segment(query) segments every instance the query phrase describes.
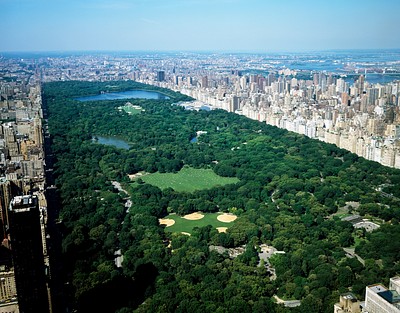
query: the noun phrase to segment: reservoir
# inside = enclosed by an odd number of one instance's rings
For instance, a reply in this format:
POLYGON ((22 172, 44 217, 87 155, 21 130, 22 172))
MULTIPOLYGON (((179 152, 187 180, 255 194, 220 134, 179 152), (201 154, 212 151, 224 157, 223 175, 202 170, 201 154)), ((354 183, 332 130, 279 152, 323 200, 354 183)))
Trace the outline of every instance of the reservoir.
POLYGON ((131 91, 118 92, 104 93, 97 95, 81 97, 74 98, 77 100, 83 102, 88 101, 112 100, 127 99, 144 99, 163 100, 167 100, 171 98, 161 93, 153 91, 137 90, 129 90, 131 91))
POLYGON ((114 137, 97 136, 92 139, 92 141, 97 143, 106 145, 113 146, 117 148, 128 150, 130 148, 129 144, 125 141, 121 139, 114 137), (97 141, 96 139, 97 137, 97 141))

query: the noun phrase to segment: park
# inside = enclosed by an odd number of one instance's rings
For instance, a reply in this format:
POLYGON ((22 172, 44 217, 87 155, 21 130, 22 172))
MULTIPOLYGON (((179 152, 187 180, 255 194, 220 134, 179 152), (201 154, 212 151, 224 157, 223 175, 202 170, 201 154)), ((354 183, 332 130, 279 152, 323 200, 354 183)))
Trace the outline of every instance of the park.
POLYGON ((141 176, 141 178, 144 182, 158 187, 161 189, 171 188, 179 192, 192 192, 197 190, 208 189, 218 186, 222 186, 228 184, 236 183, 240 180, 235 177, 223 177, 218 175, 211 169, 197 169, 185 166, 177 173, 162 173, 158 172, 141 176))

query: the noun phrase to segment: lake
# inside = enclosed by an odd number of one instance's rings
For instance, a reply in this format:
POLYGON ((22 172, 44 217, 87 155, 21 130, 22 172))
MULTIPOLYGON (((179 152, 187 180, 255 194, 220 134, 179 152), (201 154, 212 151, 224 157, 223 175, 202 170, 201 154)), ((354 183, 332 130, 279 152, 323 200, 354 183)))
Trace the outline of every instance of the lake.
POLYGON ((101 144, 112 146, 122 149, 128 150, 130 147, 130 145, 125 141, 121 139, 114 137, 95 136, 93 139, 94 142, 101 144), (96 139, 97 137, 97 141, 96 139))
POLYGON ((161 93, 153 91, 137 90, 132 90, 130 91, 105 93, 97 95, 81 97, 74 98, 77 100, 82 102, 89 101, 112 100, 127 99, 144 99, 163 100, 167 100, 171 98, 161 93))

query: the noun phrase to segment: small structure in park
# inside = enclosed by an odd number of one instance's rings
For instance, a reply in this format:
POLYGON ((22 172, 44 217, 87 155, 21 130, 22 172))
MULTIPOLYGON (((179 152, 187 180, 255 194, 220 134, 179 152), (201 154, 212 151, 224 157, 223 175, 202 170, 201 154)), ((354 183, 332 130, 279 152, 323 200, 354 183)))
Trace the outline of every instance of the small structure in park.
POLYGON ((351 223, 352 223, 353 227, 356 228, 362 228, 366 229, 367 232, 370 232, 380 227, 381 226, 377 224, 368 220, 369 219, 363 219, 361 216, 357 215, 352 215, 341 219, 343 220, 341 221, 347 221, 351 223))

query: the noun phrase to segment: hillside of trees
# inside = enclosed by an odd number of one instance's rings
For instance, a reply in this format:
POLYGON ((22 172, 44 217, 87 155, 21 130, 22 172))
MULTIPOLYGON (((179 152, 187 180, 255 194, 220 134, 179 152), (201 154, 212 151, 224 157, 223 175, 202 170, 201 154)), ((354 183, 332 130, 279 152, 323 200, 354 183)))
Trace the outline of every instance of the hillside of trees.
MULTIPOLYGON (((340 148, 220 110, 208 111, 190 111, 173 104, 190 98, 168 90, 161 90, 170 100, 130 99, 145 110, 139 114, 131 115, 117 109, 128 100, 80 102, 73 97, 98 94, 107 90, 107 82, 54 82, 43 85, 43 104, 49 112, 48 124, 56 161, 54 173, 62 202, 60 217, 62 221, 65 279, 71 287, 69 300, 78 312, 247 312, 331 312, 341 293, 350 290, 362 299, 366 285, 378 282, 388 284, 388 278, 400 273, 400 248, 395 238, 400 238, 400 171, 361 158, 340 148), (189 193, 177 192, 169 188, 163 190, 142 182, 132 185, 127 175, 139 172, 177 172, 184 166, 213 169, 216 175, 239 178, 239 183, 189 193), (233 210, 239 217, 227 233, 219 233, 210 227, 197 228, 192 236, 166 233, 157 221, 172 211, 181 215, 197 211, 210 212, 228 212, 233 210), (349 201, 360 203, 358 214, 380 221, 382 227, 371 233, 360 230, 332 215, 349 201), (272 281, 265 266, 258 266, 258 248, 263 242, 286 252, 271 259, 278 278, 272 281), (94 136, 116 136, 128 142, 131 147, 125 150, 92 142, 94 136), (246 246, 246 252, 234 259, 209 249, 210 244, 228 247, 246 246), (276 294, 284 299, 302 299, 301 306, 291 309, 275 304, 272 297, 276 294), (126 195, 113 187, 112 181, 121 182, 133 204, 128 213, 124 205, 126 195), (356 253, 365 259, 365 266, 355 258, 347 258, 343 247, 355 247, 356 253), (124 258, 122 269, 114 265, 114 252, 120 248, 124 258), (197 144, 189 142, 199 130, 208 132, 199 136, 197 144)), ((113 92, 137 89, 160 91, 157 87, 125 81, 113 83, 113 92)))

